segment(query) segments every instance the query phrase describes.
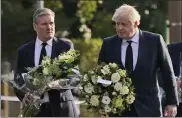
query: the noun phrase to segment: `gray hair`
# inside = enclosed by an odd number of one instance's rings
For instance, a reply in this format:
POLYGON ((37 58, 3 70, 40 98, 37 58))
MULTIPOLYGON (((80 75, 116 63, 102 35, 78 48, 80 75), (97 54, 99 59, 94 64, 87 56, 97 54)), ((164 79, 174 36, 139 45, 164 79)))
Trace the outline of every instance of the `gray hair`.
POLYGON ((51 16, 55 17, 55 14, 51 9, 47 8, 39 8, 41 9, 37 9, 34 14, 33 17, 33 23, 36 23, 37 19, 41 16, 48 15, 53 15, 51 16))
POLYGON ((132 6, 125 4, 123 4, 123 5, 116 9, 116 10, 112 18, 112 20, 116 22, 121 18, 127 18, 130 22, 135 21, 140 21, 140 16, 137 10, 132 6))

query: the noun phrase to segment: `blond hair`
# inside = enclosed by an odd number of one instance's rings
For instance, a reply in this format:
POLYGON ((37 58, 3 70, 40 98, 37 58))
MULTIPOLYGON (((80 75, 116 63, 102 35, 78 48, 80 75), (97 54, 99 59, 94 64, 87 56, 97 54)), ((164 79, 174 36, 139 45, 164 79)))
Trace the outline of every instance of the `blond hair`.
POLYGON ((123 5, 116 9, 116 10, 112 18, 112 20, 116 22, 121 18, 125 18, 129 20, 131 22, 136 21, 140 21, 140 16, 137 10, 132 6, 125 4, 123 4, 123 5))
POLYGON ((47 8, 39 8, 41 9, 37 9, 34 14, 33 17, 33 23, 36 23, 37 19, 41 16, 48 15, 53 15, 51 16, 55 17, 55 14, 51 9, 47 8))

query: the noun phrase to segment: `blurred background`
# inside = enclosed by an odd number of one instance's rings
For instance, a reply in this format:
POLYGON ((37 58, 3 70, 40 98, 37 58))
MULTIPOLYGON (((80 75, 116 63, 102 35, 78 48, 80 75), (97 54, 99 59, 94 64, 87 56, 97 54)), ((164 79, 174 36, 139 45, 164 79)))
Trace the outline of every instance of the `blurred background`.
MULTIPOLYGON (((80 50, 81 54, 81 59, 80 68, 81 72, 83 72, 93 68, 97 63, 97 59, 100 48, 103 38, 116 34, 115 33, 114 23, 111 20, 113 14, 116 8, 123 4, 127 4, 134 5, 139 12, 141 16, 141 22, 140 27, 142 30, 146 30, 157 33, 161 34, 164 38, 167 44, 182 41, 182 0, 115 0, 43 0, 5 0, 1 0, 1 65, 1 74, 6 74, 12 71, 15 65, 16 53, 17 48, 25 43, 35 39, 36 38, 36 34, 33 29, 32 24, 33 14, 36 8, 45 7, 52 9, 56 14, 55 20, 56 28, 56 37, 66 38, 72 41, 74 45, 75 49, 80 50)), ((8 87, 1 82, 1 116, 4 117, 4 116, 15 117, 19 114, 21 106, 12 89, 8 87)), ((80 116, 98 116, 98 114, 87 110, 85 105, 78 103, 78 107, 80 108, 80 116)))

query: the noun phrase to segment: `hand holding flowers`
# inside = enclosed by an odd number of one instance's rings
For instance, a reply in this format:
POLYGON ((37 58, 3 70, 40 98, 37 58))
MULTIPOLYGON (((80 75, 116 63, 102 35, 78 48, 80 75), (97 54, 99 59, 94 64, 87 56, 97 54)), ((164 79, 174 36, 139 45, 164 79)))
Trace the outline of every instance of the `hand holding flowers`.
POLYGON ((74 50, 70 50, 67 52, 62 53, 56 58, 52 59, 49 57, 44 57, 41 64, 38 67, 28 68, 27 67, 28 73, 13 73, 11 74, 16 76, 12 76, 12 79, 6 79, 8 78, 3 79, 3 82, 10 83, 9 85, 14 87, 23 92, 23 93, 27 93, 29 94, 25 94, 25 96, 23 100, 24 105, 22 110, 19 116, 22 117, 32 117, 36 115, 39 112, 41 104, 44 102, 40 97, 45 92, 51 89, 73 89, 77 87, 79 83, 79 79, 76 78, 80 78, 80 74, 78 70, 79 55, 80 55, 78 51, 74 50), (28 105, 27 103, 28 100, 28 105))

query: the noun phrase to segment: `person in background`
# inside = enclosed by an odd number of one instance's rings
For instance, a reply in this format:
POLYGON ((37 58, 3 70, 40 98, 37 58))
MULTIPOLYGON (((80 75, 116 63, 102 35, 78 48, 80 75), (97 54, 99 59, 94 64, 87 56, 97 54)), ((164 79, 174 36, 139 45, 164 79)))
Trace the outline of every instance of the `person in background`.
MULTIPOLYGON (((170 54, 173 66, 174 72, 176 77, 178 77, 177 83, 178 87, 181 87, 182 89, 182 83, 181 85, 182 79, 182 42, 180 42, 178 43, 169 44, 168 46, 169 54, 170 54)), ((177 115, 175 116, 179 117, 182 117, 182 97, 182 93, 178 93, 181 94, 181 96, 179 96, 179 106, 177 108, 177 115)), ((181 92, 182 92, 182 91, 178 91, 181 92)))

